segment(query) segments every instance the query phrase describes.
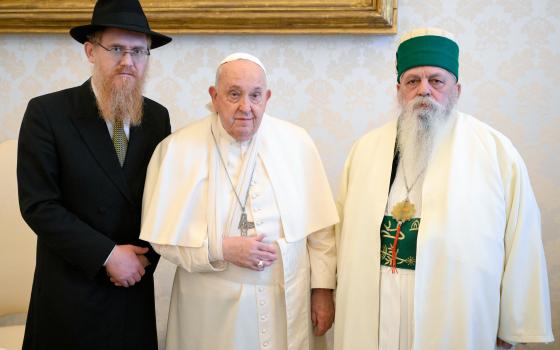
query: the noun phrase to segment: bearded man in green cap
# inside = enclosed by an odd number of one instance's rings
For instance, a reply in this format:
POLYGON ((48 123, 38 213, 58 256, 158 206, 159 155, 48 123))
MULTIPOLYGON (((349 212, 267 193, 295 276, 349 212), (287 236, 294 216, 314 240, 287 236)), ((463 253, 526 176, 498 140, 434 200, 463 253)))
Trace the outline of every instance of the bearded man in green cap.
POLYGON ((450 34, 441 30, 429 28, 412 31, 403 38, 397 50, 397 91, 401 112, 397 119, 365 135, 355 143, 345 164, 339 201, 341 223, 337 228, 338 282, 336 296, 335 349, 430 350, 489 350, 499 348, 511 349, 515 343, 553 341, 546 265, 541 237, 540 215, 523 159, 506 137, 473 117, 454 110, 462 88, 459 83, 458 45, 450 34))

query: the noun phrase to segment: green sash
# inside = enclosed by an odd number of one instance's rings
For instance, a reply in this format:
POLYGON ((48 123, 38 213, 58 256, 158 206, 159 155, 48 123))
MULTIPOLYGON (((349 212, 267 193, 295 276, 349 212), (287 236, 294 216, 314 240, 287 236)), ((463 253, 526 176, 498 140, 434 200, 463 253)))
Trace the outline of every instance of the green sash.
MULTIPOLYGON (((420 224, 420 218, 413 218, 402 223, 401 230, 397 247, 396 266, 398 268, 414 270, 416 261, 417 234, 420 224)), ((384 216, 380 229, 381 241, 381 265, 391 267, 391 252, 395 237, 398 222, 391 216, 384 216)))

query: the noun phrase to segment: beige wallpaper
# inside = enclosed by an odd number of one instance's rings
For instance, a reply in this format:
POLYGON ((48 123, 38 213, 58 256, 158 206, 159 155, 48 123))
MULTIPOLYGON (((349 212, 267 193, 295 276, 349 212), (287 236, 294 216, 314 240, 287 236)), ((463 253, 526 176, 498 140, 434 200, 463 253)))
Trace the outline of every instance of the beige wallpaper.
MULTIPOLYGON (((560 225, 560 89, 560 0, 400 0, 399 5, 399 34, 418 26, 438 26, 454 32, 460 42, 461 54, 460 80, 464 87, 459 104, 460 110, 474 115, 508 135, 525 158, 542 212, 544 241, 549 267, 555 336, 560 338, 560 237, 557 230, 560 225)), ((380 125, 395 115, 395 88, 394 53, 398 36, 195 36, 175 35, 171 45, 152 51, 148 96, 166 105, 170 109, 174 129, 205 115, 204 105, 208 102, 207 88, 213 81, 216 64, 226 55, 235 51, 247 51, 261 58, 268 69, 272 96, 268 110, 270 114, 290 120, 308 129, 318 145, 335 191, 342 165, 352 142, 367 130, 380 125)), ((0 141, 16 137, 27 101, 34 96, 82 83, 88 77, 89 68, 80 45, 65 35, 0 35, 0 141)), ((170 275, 169 265, 161 265, 159 292, 160 304, 164 310, 170 275)), ((560 349, 560 341, 553 345, 528 347, 532 349, 560 349)))

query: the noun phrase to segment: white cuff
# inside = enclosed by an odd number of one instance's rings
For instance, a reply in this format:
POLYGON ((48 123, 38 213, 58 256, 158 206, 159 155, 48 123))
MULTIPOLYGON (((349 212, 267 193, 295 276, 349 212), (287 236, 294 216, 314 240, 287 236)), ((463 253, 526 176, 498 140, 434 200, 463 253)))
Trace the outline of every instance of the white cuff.
POLYGON ((115 245, 108 256, 107 257, 103 264, 103 266, 107 266, 106 265, 113 252, 116 247, 116 245, 115 245))

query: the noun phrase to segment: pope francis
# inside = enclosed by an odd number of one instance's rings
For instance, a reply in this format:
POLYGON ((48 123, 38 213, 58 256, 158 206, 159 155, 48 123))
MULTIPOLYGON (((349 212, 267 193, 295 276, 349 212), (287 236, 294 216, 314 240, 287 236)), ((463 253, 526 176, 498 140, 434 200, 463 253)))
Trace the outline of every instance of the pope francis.
POLYGON ((402 110, 398 119, 368 133, 355 143, 347 159, 343 175, 339 204, 341 223, 337 228, 338 268, 338 283, 336 295, 335 349, 428 350, 476 350, 509 349, 516 343, 553 341, 546 265, 541 238, 540 215, 524 162, 510 141, 502 134, 469 115, 459 112, 454 108, 461 91, 458 81, 459 47, 450 34, 439 29, 420 29, 405 35, 397 50, 397 95, 402 110))
POLYGON ((177 265, 171 299, 166 344, 166 349, 266 349, 308 349, 313 346, 313 334, 322 336, 330 327, 334 318, 333 292, 336 266, 334 226, 338 221, 337 211, 319 155, 311 139, 303 129, 265 114, 265 108, 271 93, 267 87, 265 67, 259 59, 246 53, 236 53, 225 58, 218 67, 215 86, 209 88, 214 113, 172 134, 157 147, 149 165, 144 195, 141 238, 150 242, 158 253, 177 265))

